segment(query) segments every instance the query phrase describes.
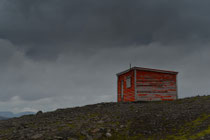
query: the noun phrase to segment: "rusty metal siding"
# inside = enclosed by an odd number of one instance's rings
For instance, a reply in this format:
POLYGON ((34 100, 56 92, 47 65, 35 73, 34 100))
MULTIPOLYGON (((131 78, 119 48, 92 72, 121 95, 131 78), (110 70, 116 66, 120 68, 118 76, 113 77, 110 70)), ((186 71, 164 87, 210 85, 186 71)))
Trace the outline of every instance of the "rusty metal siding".
POLYGON ((118 93, 117 96, 118 102, 125 101, 125 102, 128 101, 135 101, 135 89, 134 74, 134 70, 131 70, 121 75, 118 75, 118 90, 117 88, 118 93), (131 87, 127 88, 126 83, 126 81, 127 77, 131 77, 131 87), (121 94, 122 96, 121 92, 122 90, 121 85, 121 81, 123 81, 123 101, 121 98, 121 94))
POLYGON ((169 100, 175 100, 177 97, 177 91, 176 78, 176 74, 164 73, 148 71, 136 70, 136 90, 137 92, 136 101, 150 101, 169 100))

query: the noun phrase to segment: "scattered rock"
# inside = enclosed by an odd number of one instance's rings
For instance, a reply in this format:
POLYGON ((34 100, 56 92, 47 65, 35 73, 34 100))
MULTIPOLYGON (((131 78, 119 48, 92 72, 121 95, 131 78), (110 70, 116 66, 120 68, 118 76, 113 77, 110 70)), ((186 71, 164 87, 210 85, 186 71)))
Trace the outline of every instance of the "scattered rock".
POLYGON ((104 122, 105 121, 102 120, 98 121, 99 124, 103 124, 104 122))
MULTIPOLYGON (((136 138, 140 133, 142 138, 143 137, 149 138, 157 133, 159 137, 158 139, 161 139, 168 135, 171 136, 175 136, 180 133, 179 131, 187 137, 196 134, 195 132, 201 132, 209 126, 210 122, 210 96, 188 98, 170 102, 128 103, 105 103, 94 105, 88 105, 83 107, 79 107, 63 109, 59 109, 53 112, 44 113, 40 111, 35 115, 26 116, 0 121, 0 139, 17 140, 37 139, 72 140, 86 139, 86 140, 115 138, 118 134, 136 138), (193 126, 193 130, 191 130, 190 124, 193 126), (132 105, 134 109, 130 109, 132 105)), ((197 139, 206 140, 210 139, 210 134, 207 134, 197 139)))
POLYGON ((111 133, 107 132, 106 135, 106 137, 111 137, 113 135, 111 133))
POLYGON ((54 140, 63 140, 63 137, 59 136, 54 136, 54 140))
POLYGON ((44 135, 40 134, 36 134, 32 136, 31 139, 39 139, 44 135))
POLYGON ((90 132, 95 133, 101 130, 98 128, 96 128, 94 129, 90 132))

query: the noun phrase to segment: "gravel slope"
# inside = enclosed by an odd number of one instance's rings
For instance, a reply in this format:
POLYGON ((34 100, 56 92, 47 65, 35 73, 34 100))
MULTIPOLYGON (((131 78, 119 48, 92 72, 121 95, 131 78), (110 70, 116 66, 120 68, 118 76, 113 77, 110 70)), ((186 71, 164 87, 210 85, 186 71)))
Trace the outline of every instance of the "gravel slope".
POLYGON ((165 102, 145 102, 123 103, 102 103, 80 107, 63 109, 59 109, 53 112, 44 113, 40 112, 35 115, 29 115, 18 118, 0 121, 0 140, 12 139, 13 140, 48 139, 75 140, 79 139, 83 140, 102 139, 127 139, 136 140, 143 139, 157 140, 161 139, 166 140, 189 140, 187 139, 195 140, 199 139, 206 140, 210 140, 210 96, 198 96, 196 97, 188 98, 165 102))

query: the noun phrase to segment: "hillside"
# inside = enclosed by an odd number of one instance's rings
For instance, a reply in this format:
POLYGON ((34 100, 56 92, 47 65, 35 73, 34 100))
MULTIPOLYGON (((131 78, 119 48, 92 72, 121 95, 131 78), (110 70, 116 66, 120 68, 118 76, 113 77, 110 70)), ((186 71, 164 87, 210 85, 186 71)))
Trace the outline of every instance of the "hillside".
POLYGON ((24 115, 36 114, 33 112, 28 112, 30 111, 17 113, 16 114, 12 112, 6 111, 0 111, 0 116, 6 118, 20 117, 24 115))
POLYGON ((30 115, 12 119, 0 121, 0 140, 11 139, 20 140, 27 139, 54 139, 75 140, 79 139, 83 140, 102 139, 129 139, 134 140, 145 139, 156 140, 160 139, 167 140, 185 140, 189 139, 194 140, 198 139, 203 140, 210 140, 210 96, 204 96, 200 97, 196 97, 188 98, 165 102, 154 102, 144 103, 140 102, 130 103, 102 103, 80 107, 64 109, 59 109, 53 112, 49 112, 45 113, 39 112, 35 115, 30 115))

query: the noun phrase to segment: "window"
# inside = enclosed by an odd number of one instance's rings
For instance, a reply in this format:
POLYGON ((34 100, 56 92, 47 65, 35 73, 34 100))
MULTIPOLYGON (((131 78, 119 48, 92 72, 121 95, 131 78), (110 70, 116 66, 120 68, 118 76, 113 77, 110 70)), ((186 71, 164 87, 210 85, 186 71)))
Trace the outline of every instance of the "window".
POLYGON ((129 75, 126 79, 126 88, 130 88, 131 86, 131 77, 129 75))

